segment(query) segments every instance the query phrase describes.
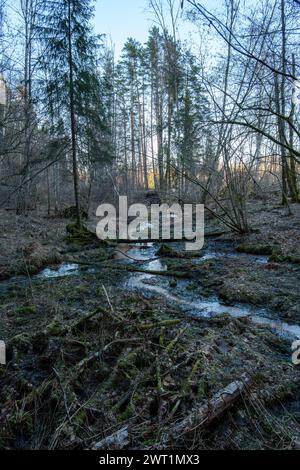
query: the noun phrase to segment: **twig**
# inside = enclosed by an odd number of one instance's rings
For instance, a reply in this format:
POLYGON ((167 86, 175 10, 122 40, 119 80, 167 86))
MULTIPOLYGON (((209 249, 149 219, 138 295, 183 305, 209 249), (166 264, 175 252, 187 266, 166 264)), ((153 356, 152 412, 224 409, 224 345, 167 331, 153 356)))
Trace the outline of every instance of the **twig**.
POLYGON ((58 372, 55 368, 52 368, 53 371, 58 380, 60 387, 62 391, 64 403, 65 408, 69 423, 71 424, 71 420, 69 410, 67 403, 67 399, 65 390, 62 383, 60 376, 58 372))

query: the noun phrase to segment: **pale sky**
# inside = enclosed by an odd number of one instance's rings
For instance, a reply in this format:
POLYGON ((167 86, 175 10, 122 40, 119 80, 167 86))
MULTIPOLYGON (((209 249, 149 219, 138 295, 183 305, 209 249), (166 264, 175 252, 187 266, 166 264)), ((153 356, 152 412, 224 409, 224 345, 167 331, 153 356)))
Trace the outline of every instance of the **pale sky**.
POLYGON ((149 28, 151 27, 150 14, 145 11, 149 0, 96 0, 96 8, 95 25, 97 33, 103 33, 107 35, 107 39, 110 43, 110 38, 115 46, 116 56, 120 53, 125 41, 129 37, 133 37, 142 42, 146 41, 149 28))
MULTIPOLYGON (((115 47, 116 56, 118 57, 127 38, 132 37, 143 43, 147 40, 149 30, 153 24, 153 15, 149 8, 149 0, 96 0, 96 6, 95 27, 97 33, 103 33, 107 35, 107 40, 110 44, 110 39, 115 47)), ((180 31, 181 39, 188 39, 190 32, 195 31, 195 27, 189 22, 180 25, 180 31)), ((220 0, 204 0, 203 3, 207 8, 213 8, 221 4, 220 0)), ((181 0, 178 0, 179 5, 181 0)))

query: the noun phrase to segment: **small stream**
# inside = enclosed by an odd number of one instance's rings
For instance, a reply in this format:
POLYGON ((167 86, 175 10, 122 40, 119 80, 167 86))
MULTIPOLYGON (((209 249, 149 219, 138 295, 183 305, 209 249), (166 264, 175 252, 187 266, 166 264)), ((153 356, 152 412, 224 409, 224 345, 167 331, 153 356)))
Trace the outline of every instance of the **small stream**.
MULTIPOLYGON (((169 282, 169 278, 145 273, 131 273, 123 285, 127 289, 132 289, 155 294, 162 296, 171 303, 178 306, 188 314, 205 318, 211 318, 218 315, 225 314, 229 315, 235 318, 247 317, 256 324, 269 326, 279 334, 284 336, 300 338, 300 325, 294 325, 283 322, 278 318, 274 318, 274 312, 270 312, 266 309, 247 305, 241 305, 227 306, 221 303, 219 299, 215 296, 207 298, 196 295, 188 289, 190 281, 186 280, 176 280, 176 287, 170 287, 169 282)), ((151 261, 155 256, 155 252, 159 249, 154 245, 150 244, 147 248, 142 250, 135 247, 128 251, 127 254, 136 259, 145 260, 142 266, 146 269, 157 271, 166 271, 167 267, 162 258, 151 261)), ((202 257, 193 259, 193 262, 199 265, 205 261, 211 259, 226 257, 234 258, 239 257, 250 258, 260 264, 268 264, 268 256, 256 256, 226 251, 215 251, 208 248, 202 257)))
MULTIPOLYGON (((238 304, 233 306, 228 306, 221 303, 217 296, 205 297, 198 293, 193 292, 190 288, 191 280, 179 279, 170 287, 170 277, 144 273, 128 272, 125 280, 121 286, 126 290, 136 290, 148 295, 159 295, 172 304, 178 306, 188 315, 198 316, 204 318, 211 318, 218 315, 226 314, 235 318, 248 317, 256 324, 269 326, 280 335, 286 337, 300 338, 300 325, 286 323, 275 317, 275 313, 263 308, 247 305, 238 304)), ((143 246, 135 245, 131 246, 125 256, 119 256, 115 263, 134 263, 134 259, 140 262, 140 266, 144 269, 156 271, 167 271, 167 266, 163 258, 157 259, 156 254, 160 244, 149 243, 143 246)), ((57 268, 48 267, 36 275, 32 276, 30 282, 34 282, 47 279, 62 278, 69 276, 79 276, 83 273, 95 273, 101 269, 98 265, 87 267, 72 263, 63 263, 57 268)), ((222 245, 221 251, 218 244, 212 242, 204 249, 201 257, 193 259, 193 263, 199 265, 208 260, 218 258, 244 258, 260 264, 265 264, 269 261, 267 256, 255 256, 233 252, 231 248, 222 245)), ((16 276, 0 283, 0 292, 4 292, 11 288, 30 284, 27 276, 16 276)), ((183 249, 183 242, 172 243, 173 248, 179 251, 183 249)))

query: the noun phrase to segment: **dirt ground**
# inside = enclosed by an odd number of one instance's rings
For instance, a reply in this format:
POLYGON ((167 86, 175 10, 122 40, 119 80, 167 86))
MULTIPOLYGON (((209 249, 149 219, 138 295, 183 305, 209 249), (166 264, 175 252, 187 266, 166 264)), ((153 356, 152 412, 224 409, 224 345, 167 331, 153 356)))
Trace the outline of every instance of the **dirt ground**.
MULTIPOLYGON (((17 282, 0 292, 0 338, 7 342, 7 366, 0 369, 0 449, 90 449, 120 429, 126 429, 126 439, 119 447, 148 449, 182 447, 193 449, 288 449, 300 447, 300 420, 299 367, 291 363, 291 340, 279 337, 267 327, 254 325, 248 318, 234 319, 224 315, 211 319, 202 319, 184 315, 180 309, 157 296, 150 298, 119 288, 127 272, 114 266, 111 250, 95 243, 80 245, 66 241, 66 219, 44 219, 37 215, 24 219, 7 212, 1 212, 0 269, 3 280, 13 275, 38 272, 42 267, 63 262, 100 263, 97 272, 82 271, 81 275, 22 283, 17 282), (225 387, 246 375, 251 382, 230 408, 208 426, 197 426, 177 436, 169 432, 196 408, 209 402, 225 387)), ((215 238, 209 243, 224 250, 248 252, 271 257, 265 264, 256 263, 252 257, 218 257, 193 266, 190 259, 167 259, 168 269, 176 274, 188 272, 191 286, 207 295, 218 294, 225 304, 243 303, 267 307, 274 310, 279 317, 291 323, 299 322, 299 266, 300 206, 292 206, 293 216, 287 216, 285 209, 256 202, 249 207, 254 232, 244 237, 228 234, 215 238)))
POLYGON ((252 380, 251 388, 245 392, 232 409, 207 429, 189 432, 168 443, 169 447, 187 446, 192 449, 207 448, 296 448, 300 443, 300 412, 292 412, 299 407, 299 369, 291 364, 290 343, 279 338, 266 328, 255 326, 246 319, 234 319, 224 316, 209 320, 187 318, 178 310, 159 299, 149 301, 141 296, 111 288, 105 291, 101 285, 108 285, 111 273, 102 273, 85 275, 76 280, 71 278, 43 282, 26 288, 20 288, 1 299, 7 320, 7 332, 15 331, 7 342, 8 367, 1 371, 0 381, 1 423, 0 444, 1 448, 50 448, 69 449, 92 448, 96 443, 124 426, 130 431, 126 448, 160 448, 170 426, 186 417, 195 404, 204 403, 225 387, 246 373, 252 380), (77 323, 92 313, 92 318, 77 323))

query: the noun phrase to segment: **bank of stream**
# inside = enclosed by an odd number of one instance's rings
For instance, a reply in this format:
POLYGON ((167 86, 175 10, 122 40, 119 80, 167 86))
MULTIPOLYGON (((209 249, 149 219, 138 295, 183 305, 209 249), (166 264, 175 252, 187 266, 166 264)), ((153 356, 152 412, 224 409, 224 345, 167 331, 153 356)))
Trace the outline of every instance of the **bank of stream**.
MULTIPOLYGON (((269 308, 242 303, 235 303, 227 306, 216 293, 201 295, 195 284, 188 279, 173 277, 171 273, 167 275, 168 268, 167 257, 159 256, 158 253, 162 246, 168 246, 161 243, 152 243, 140 244, 136 243, 127 246, 123 245, 117 247, 113 257, 115 264, 124 265, 130 267, 125 272, 122 280, 117 282, 116 287, 129 291, 135 291, 149 297, 157 296, 162 297, 169 303, 178 307, 189 316, 194 316, 207 319, 224 314, 236 318, 248 317, 255 324, 268 326, 279 335, 288 338, 300 338, 300 324, 284 322, 275 311, 269 308), (133 268, 138 265, 138 272, 133 268)), ((97 263, 79 264, 75 262, 65 262, 58 266, 50 266, 45 268, 39 273, 31 277, 25 276, 16 276, 4 281, 0 282, 0 293, 19 286, 25 286, 42 281, 60 279, 71 276, 80 276, 84 274, 95 274, 101 272, 102 266, 97 263)), ((211 269, 205 264, 211 260, 223 260, 228 259, 248 262, 262 267, 268 264, 269 257, 262 255, 253 255, 236 252, 224 243, 217 243, 213 240, 207 243, 200 255, 189 259, 190 266, 197 267, 200 278, 202 266, 206 269, 211 269)), ((184 261, 184 242, 179 242, 169 245, 179 257, 178 261, 184 261)))

